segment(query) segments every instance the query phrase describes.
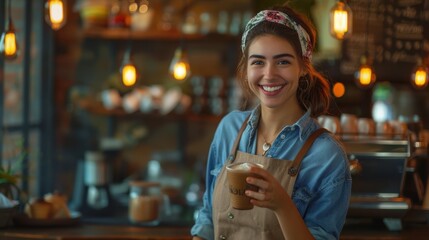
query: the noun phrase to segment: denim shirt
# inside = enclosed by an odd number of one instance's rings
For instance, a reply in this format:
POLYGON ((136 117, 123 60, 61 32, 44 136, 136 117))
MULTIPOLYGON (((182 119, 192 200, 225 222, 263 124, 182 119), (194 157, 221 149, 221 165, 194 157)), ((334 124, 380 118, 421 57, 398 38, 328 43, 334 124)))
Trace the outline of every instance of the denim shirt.
MULTIPOLYGON (((337 141, 333 135, 325 133, 316 139, 301 163, 301 168, 295 183, 293 193, 291 197, 309 230, 316 239, 339 239, 340 233, 344 224, 348 208, 351 191, 351 178, 347 156, 341 143, 337 141)), ((206 190, 203 196, 203 205, 199 212, 195 223, 191 230, 191 234, 209 240, 214 239, 212 215, 213 190, 216 178, 226 161, 239 130, 246 118, 251 114, 237 150, 254 154, 256 153, 257 128, 261 109, 257 107, 252 111, 233 111, 226 115, 219 124, 209 150, 207 165, 206 190)), ((320 127, 316 120, 310 117, 310 111, 307 111, 295 124, 286 126, 279 134, 266 154, 267 157, 288 160, 293 160, 310 134, 320 127)))

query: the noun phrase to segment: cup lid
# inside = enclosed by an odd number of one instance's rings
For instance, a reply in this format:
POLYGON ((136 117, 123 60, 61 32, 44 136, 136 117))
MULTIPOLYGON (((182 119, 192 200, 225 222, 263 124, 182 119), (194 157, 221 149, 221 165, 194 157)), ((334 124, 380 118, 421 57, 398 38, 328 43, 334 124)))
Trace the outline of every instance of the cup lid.
POLYGON ((244 162, 240 162, 238 163, 233 163, 226 166, 227 169, 230 170, 248 170, 252 167, 254 166, 258 167, 263 168, 263 165, 258 163, 244 162), (238 166, 243 166, 241 167, 236 167, 238 166))

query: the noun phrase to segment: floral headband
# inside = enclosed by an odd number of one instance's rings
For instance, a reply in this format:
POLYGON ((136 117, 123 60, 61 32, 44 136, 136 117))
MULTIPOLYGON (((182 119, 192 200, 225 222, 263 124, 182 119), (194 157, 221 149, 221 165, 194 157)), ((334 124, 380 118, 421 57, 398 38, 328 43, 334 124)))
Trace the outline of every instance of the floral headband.
POLYGON ((262 10, 248 22, 246 26, 245 30, 242 36, 242 41, 241 46, 243 53, 244 51, 248 34, 255 26, 264 21, 267 21, 276 23, 281 24, 290 28, 296 31, 298 35, 301 47, 302 52, 302 56, 311 59, 312 55, 312 47, 310 38, 306 30, 300 25, 294 21, 286 14, 282 12, 273 10, 262 10))

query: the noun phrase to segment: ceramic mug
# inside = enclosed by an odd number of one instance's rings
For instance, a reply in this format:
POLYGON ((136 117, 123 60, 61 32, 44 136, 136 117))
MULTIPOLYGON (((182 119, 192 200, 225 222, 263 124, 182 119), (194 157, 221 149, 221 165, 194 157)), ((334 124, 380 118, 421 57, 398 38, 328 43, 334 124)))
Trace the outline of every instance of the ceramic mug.
POLYGON ((139 93, 137 92, 133 92, 131 93, 126 95, 123 99, 123 104, 122 104, 124 109, 127 113, 131 113, 136 111, 139 109, 140 103, 140 99, 141 97, 139 93))
POLYGON ((101 100, 103 104, 103 106, 107 109, 112 109, 117 107, 121 105, 121 101, 122 101, 121 97, 118 91, 116 90, 110 89, 106 89, 108 90, 103 90, 101 93, 101 100))
POLYGON ((375 134, 375 122, 370 118, 359 118, 358 121, 358 131, 360 135, 367 135, 371 136, 375 134))
POLYGON ((341 124, 339 118, 334 116, 324 116, 323 119, 323 121, 321 125, 326 129, 330 131, 335 134, 340 134, 342 130, 341 128, 341 124))
POLYGON ((340 120, 341 124, 341 128, 343 133, 353 135, 358 133, 358 118, 355 116, 357 115, 349 114, 341 114, 340 120))
POLYGON ((386 121, 381 121, 383 122, 375 122, 376 135, 383 136, 391 137, 392 133, 393 135, 393 130, 391 125, 390 123, 386 121))
POLYGON ((393 133, 396 136, 401 137, 406 135, 408 131, 408 128, 406 123, 398 120, 391 120, 389 122, 392 127, 393 133))

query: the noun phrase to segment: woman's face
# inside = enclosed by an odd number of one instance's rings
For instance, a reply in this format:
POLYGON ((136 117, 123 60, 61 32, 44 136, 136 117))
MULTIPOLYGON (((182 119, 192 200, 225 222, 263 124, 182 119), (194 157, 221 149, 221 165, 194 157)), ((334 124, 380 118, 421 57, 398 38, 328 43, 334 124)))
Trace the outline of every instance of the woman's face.
POLYGON ((283 108, 294 104, 299 105, 296 94, 299 78, 304 74, 302 68, 300 67, 299 60, 295 51, 289 41, 274 35, 263 35, 255 38, 251 43, 248 50, 247 71, 248 83, 251 90, 259 99, 262 107, 275 108, 283 108))

